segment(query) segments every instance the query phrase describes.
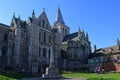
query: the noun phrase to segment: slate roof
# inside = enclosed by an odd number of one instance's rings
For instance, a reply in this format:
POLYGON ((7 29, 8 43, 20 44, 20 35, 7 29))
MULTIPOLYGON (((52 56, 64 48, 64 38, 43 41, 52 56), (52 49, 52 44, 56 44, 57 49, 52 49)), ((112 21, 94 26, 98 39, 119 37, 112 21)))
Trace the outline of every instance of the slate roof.
POLYGON ((63 42, 65 42, 74 38, 78 36, 78 32, 74 32, 76 33, 69 34, 64 37, 63 42))
POLYGON ((8 25, 0 23, 0 26, 9 27, 8 25))
POLYGON ((58 9, 55 19, 55 23, 58 23, 65 24, 63 19, 59 6, 58 9))
POLYGON ((101 53, 107 54, 111 52, 111 53, 115 53, 119 52, 118 47, 119 46, 112 46, 104 48, 103 48, 96 50, 96 54, 97 53, 103 52, 101 53))

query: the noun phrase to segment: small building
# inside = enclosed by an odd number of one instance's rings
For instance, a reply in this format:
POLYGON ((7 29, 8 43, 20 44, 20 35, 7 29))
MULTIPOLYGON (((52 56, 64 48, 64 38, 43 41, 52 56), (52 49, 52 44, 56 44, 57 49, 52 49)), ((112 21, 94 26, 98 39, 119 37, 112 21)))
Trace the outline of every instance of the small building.
POLYGON ((113 71, 120 72, 120 42, 117 38, 117 45, 113 46, 106 47, 104 48, 96 49, 96 44, 94 47, 94 52, 90 54, 88 58, 89 70, 94 71, 96 67, 100 67, 104 69, 106 71, 113 71))

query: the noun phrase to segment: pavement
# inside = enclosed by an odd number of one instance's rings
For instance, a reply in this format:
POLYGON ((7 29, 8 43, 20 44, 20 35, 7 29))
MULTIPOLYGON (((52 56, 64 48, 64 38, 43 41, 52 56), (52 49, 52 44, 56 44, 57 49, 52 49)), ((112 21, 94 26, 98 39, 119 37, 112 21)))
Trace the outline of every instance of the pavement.
POLYGON ((18 80, 88 80, 84 78, 66 78, 54 79, 50 79, 38 78, 23 78, 18 80))

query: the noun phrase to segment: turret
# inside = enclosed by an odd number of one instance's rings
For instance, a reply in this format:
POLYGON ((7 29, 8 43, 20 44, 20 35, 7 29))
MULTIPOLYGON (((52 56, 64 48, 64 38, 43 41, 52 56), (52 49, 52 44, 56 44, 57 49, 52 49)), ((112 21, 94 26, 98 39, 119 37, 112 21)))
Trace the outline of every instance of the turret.
POLYGON ((95 54, 97 47, 96 49, 96 44, 94 44, 94 52, 95 54))
POLYGON ((32 18, 35 17, 35 13, 33 8, 32 17, 32 18))
POLYGON ((87 32, 86 35, 86 41, 89 41, 89 37, 87 32))
POLYGON ((78 29, 78 33, 79 39, 81 36, 81 31, 79 27, 78 29))

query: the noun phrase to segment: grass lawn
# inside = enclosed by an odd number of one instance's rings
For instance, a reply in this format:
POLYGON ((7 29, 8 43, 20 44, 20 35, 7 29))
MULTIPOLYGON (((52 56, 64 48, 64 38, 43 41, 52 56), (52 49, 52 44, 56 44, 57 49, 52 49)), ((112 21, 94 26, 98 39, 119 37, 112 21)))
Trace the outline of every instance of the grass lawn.
POLYGON ((116 74, 118 73, 109 73, 103 74, 89 73, 83 73, 73 72, 75 73, 71 72, 66 72, 68 73, 63 73, 63 77, 69 77, 67 78, 72 77, 81 78, 79 77, 84 78, 86 78, 88 80, 120 80, 120 73, 116 74))
POLYGON ((30 77, 30 75, 23 73, 3 73, 5 74, 1 73, 3 74, 0 73, 0 80, 17 80, 21 78, 26 78, 30 77))
MULTIPOLYGON (((118 73, 110 73, 102 74, 90 73, 86 73, 72 72, 66 72, 62 74, 63 77, 70 78, 86 78, 88 80, 120 80, 120 73, 116 74, 118 73)), ((7 73, 5 74, 0 74, 0 80, 17 80, 21 78, 27 78, 32 77, 30 75, 23 73, 7 73)))

